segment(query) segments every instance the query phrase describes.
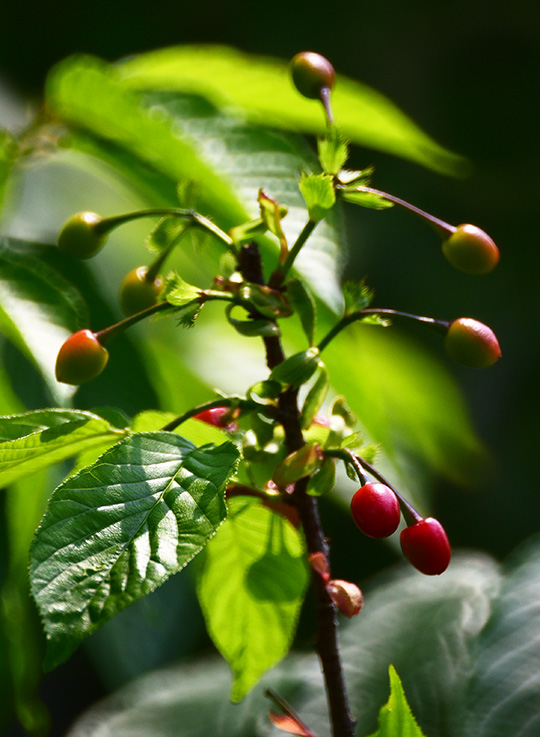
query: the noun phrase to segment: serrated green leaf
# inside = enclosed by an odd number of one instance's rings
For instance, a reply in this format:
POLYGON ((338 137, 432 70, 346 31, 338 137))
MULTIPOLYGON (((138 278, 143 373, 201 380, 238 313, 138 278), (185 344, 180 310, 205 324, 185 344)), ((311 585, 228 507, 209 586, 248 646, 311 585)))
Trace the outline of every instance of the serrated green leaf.
POLYGON ((49 506, 32 544, 30 564, 31 588, 43 621, 48 639, 45 668, 53 668, 68 657, 84 639, 122 609, 150 592, 183 567, 203 548, 225 519, 224 486, 236 467, 239 453, 232 443, 198 448, 178 434, 163 432, 151 432, 132 435, 111 448, 92 465, 67 480, 54 491, 49 506))
POLYGON ((300 279, 294 278, 287 281, 287 295, 294 310, 299 316, 302 326, 310 346, 312 346, 314 341, 314 333, 316 318, 316 308, 315 301, 311 293, 300 279))
POLYGON ((75 388, 57 382, 54 371, 56 356, 61 345, 70 334, 83 327, 88 319, 86 306, 77 290, 48 265, 27 251, 25 242, 0 237, 0 328, 13 343, 35 363, 42 375, 56 403, 63 404, 73 395, 75 388))
MULTIPOLYGON (((197 91, 218 106, 234 106, 242 108, 251 119, 320 135, 325 134, 325 122, 318 105, 300 96, 293 86, 289 76, 287 62, 272 58, 250 55, 222 46, 203 46, 198 45, 166 48, 128 59, 120 64, 119 71, 126 83, 134 89, 144 88, 197 91)), ((430 138, 387 98, 367 86, 340 75, 332 95, 334 117, 343 135, 352 142, 375 149, 398 155, 439 171, 454 174, 464 170, 464 160, 441 147, 430 138)))
POLYGON ((101 417, 90 412, 75 410, 50 409, 0 417, 0 485, 4 486, 46 467, 74 456, 87 449, 101 445, 105 442, 116 442, 126 434, 101 417))
POLYGON ((285 656, 291 644, 308 580, 303 544, 300 534, 285 520, 257 502, 233 497, 229 504, 229 517, 218 534, 206 548, 203 568, 199 575, 198 594, 209 632, 218 649, 228 662, 233 672, 234 680, 231 695, 232 701, 240 701, 252 688, 264 673, 285 656))
POLYGON ((318 139, 318 154, 322 169, 326 173, 332 175, 338 175, 348 158, 348 144, 336 126, 331 126, 324 137, 318 139))
MULTIPOLYGON (((174 306, 181 307, 193 302, 201 297, 201 290, 185 281, 178 273, 171 273, 167 277, 163 293, 164 299, 174 306)), ((200 304, 195 306, 200 308, 200 304)))
POLYGON ((388 701, 381 709, 379 716, 379 729, 371 737, 424 737, 423 733, 419 727, 413 715, 407 702, 401 681, 393 665, 389 666, 390 690, 390 695, 388 701))
POLYGON ((307 206, 310 220, 316 223, 326 217, 336 202, 336 197, 334 187, 333 177, 327 174, 308 174, 303 173, 300 179, 299 186, 307 206))
POLYGON ((286 385, 297 387, 309 380, 317 369, 320 361, 320 351, 315 347, 311 347, 305 351, 292 355, 273 369, 270 375, 270 380, 278 381, 286 385))
POLYGON ((359 282, 348 280, 343 284, 343 294, 345 306, 345 316, 360 311, 370 306, 374 298, 374 292, 363 280, 359 282))

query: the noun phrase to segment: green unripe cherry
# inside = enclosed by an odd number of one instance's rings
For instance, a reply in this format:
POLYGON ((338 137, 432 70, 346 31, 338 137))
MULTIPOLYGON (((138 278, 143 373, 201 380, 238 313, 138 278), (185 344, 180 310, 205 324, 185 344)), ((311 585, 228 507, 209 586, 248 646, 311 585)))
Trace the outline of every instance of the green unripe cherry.
POLYGON ((121 309, 126 316, 129 316, 155 305, 164 286, 164 282, 162 278, 158 276, 153 280, 147 278, 148 270, 147 266, 141 266, 129 272, 125 277, 121 285, 120 292, 120 297, 121 309))
POLYGON ((499 360, 502 354, 498 341, 494 333, 487 325, 470 318, 460 318, 451 323, 445 338, 445 347, 448 354, 458 362, 469 367, 482 368, 491 366, 499 360))
POLYGON ((469 274, 483 274, 491 272, 496 266, 499 260, 499 250, 491 237, 478 227, 470 224, 463 224, 458 226, 452 234, 442 244, 443 253, 449 262, 457 269, 469 274))
POLYGON ((293 82, 300 93, 304 96, 310 99, 320 99, 321 95, 321 90, 325 88, 329 90, 333 87, 335 80, 335 71, 331 63, 323 56, 315 52, 306 51, 296 54, 290 62, 290 70, 293 82))
POLYGON ((94 333, 87 329, 83 329, 73 334, 62 344, 57 357, 55 370, 57 381, 72 385, 79 385, 91 380, 101 374, 107 364, 109 356, 107 349, 102 346, 94 333))
POLYGON ((102 218, 97 214, 93 212, 80 212, 69 218, 63 226, 58 237, 58 248, 63 252, 80 259, 88 259, 95 255, 104 245, 106 241, 106 236, 102 228, 98 227, 102 222, 102 218))

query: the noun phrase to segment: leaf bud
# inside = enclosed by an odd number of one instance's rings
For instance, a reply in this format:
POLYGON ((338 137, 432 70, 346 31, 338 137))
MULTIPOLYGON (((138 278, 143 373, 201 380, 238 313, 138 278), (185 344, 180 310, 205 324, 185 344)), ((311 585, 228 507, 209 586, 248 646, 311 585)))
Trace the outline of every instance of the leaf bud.
POLYGON ((335 579, 326 584, 326 590, 329 596, 341 613, 350 618, 359 614, 363 605, 363 596, 361 590, 353 583, 337 579, 335 579))

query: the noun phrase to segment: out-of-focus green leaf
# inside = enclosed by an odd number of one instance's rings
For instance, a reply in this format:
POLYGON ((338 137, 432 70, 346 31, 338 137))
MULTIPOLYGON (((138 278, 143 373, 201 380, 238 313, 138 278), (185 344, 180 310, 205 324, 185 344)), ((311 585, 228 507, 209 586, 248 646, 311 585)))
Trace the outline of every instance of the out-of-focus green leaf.
POLYGON ((297 387, 306 382, 314 374, 318 367, 320 362, 320 355, 319 350, 315 347, 311 347, 305 351, 292 355, 276 366, 272 371, 269 379, 277 381, 290 386, 297 387))
POLYGON ((536 537, 522 545, 506 562, 500 594, 496 601, 493 615, 484 631, 480 635, 475 652, 474 671, 465 695, 465 702, 460 712, 464 723, 459 731, 460 737, 505 737, 512 734, 521 737, 535 737, 540 731, 540 671, 538 667, 540 660, 540 539, 536 537))
POLYGON ((55 402, 63 404, 73 395, 75 388, 56 382, 54 371, 56 356, 61 345, 70 334, 83 327, 87 319, 86 307, 78 291, 54 270, 26 250, 24 242, 3 238, 0 242, 0 328, 13 343, 34 362, 41 372, 55 402))
POLYGON ((197 449, 193 444, 175 433, 156 432, 132 435, 114 446, 89 467, 69 478, 54 491, 48 509, 34 539, 31 551, 30 576, 32 592, 41 614, 48 639, 48 648, 45 663, 46 668, 55 667, 72 653, 82 640, 131 603, 143 597, 185 566, 203 548, 225 519, 224 486, 237 465, 238 451, 231 443, 197 449))
POLYGON ((8 131, 4 130, 0 130, 0 206, 2 202, 6 183, 11 169, 14 163, 17 150, 17 145, 14 139, 8 131))
MULTIPOLYGON (((128 59, 118 66, 122 77, 133 88, 171 89, 203 94, 216 105, 224 107, 232 104, 241 108, 254 120, 321 135, 325 132, 325 120, 318 104, 299 95, 289 78, 286 61, 248 55, 230 48, 219 46, 185 46, 167 48, 128 59)), ((442 172, 454 174, 463 170, 464 160, 448 151, 436 143, 391 102, 381 94, 365 85, 338 75, 332 95, 332 105, 336 122, 345 137, 358 144, 404 157, 442 172)))
POLYGON ((211 210, 229 214, 231 222, 245 220, 245 211, 227 186, 208 164, 194 151, 193 146, 172 128, 171 121, 146 109, 139 104, 138 98, 122 85, 114 68, 91 56, 70 57, 53 69, 49 76, 46 89, 48 103, 54 111, 67 121, 81 126, 106 139, 119 144, 143 161, 177 181, 184 179, 191 181, 198 187, 201 198, 210 204, 211 210))
MULTIPOLYGON (((259 215, 256 196, 260 188, 287 206, 289 212, 284 230, 289 241, 293 243, 308 217, 297 184, 297 172, 307 168, 318 168, 317 159, 301 137, 249 124, 218 111, 200 97, 164 91, 137 93, 121 80, 119 70, 91 57, 72 57, 54 68, 48 80, 48 102, 58 115, 104 140, 105 144, 75 135, 72 142, 107 160, 130 176, 134 173, 145 193, 152 193, 152 182, 147 175, 149 167, 157 173, 156 193, 168 198, 178 179, 192 182, 198 209, 215 217, 221 227, 226 230, 259 215)), ((328 303, 337 308, 340 302, 338 279, 342 233, 337 220, 334 216, 331 223, 321 224, 294 266, 328 303)))
POLYGON ((236 497, 229 501, 229 517, 217 536, 207 547, 198 585, 198 595, 210 635, 233 671, 234 679, 231 696, 233 701, 240 701, 253 687, 264 673, 285 656, 291 644, 308 579, 302 537, 287 521, 256 502, 236 497))
POLYGON ((332 380, 333 388, 346 397, 351 408, 368 431, 374 441, 380 444, 391 460, 397 460, 398 450, 403 450, 460 483, 472 479, 486 460, 486 452, 474 433, 457 385, 441 363, 419 345, 395 332, 377 330, 369 326, 353 325, 339 335, 324 352, 324 360, 332 380))

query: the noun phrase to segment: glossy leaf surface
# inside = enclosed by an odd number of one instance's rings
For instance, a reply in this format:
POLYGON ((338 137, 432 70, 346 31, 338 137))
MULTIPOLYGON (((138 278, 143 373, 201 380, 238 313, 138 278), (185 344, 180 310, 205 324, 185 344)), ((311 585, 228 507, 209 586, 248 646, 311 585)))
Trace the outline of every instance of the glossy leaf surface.
POLYGON ((84 638, 129 604, 147 594, 187 564, 205 545, 225 519, 224 485, 236 466, 238 453, 231 443, 197 449, 192 443, 173 433, 157 432, 133 435, 122 441, 101 456, 94 464, 68 479, 56 489, 31 549, 30 575, 32 592, 40 611, 48 638, 48 650, 45 665, 50 669, 67 658, 84 638))

